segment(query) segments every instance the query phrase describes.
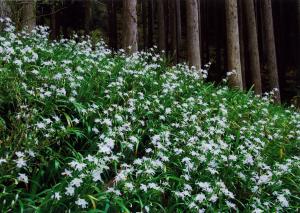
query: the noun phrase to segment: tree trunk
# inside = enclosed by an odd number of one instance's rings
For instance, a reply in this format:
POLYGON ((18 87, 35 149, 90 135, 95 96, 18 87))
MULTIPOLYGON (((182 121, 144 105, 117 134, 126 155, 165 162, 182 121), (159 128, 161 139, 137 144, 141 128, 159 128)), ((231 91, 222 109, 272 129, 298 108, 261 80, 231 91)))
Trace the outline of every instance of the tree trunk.
POLYGON ((148 29, 147 31, 148 27, 148 10, 147 8, 148 4, 148 0, 144 0, 141 2, 142 8, 142 19, 143 35, 143 42, 145 51, 149 46, 148 41, 148 29))
POLYGON ((179 63, 180 55, 179 56, 181 44, 181 31, 182 33, 181 26, 181 11, 180 0, 175 0, 176 19, 176 59, 177 63, 179 63))
MULTIPOLYGON (((300 53, 300 0, 297 0, 297 21, 298 25, 297 34, 297 39, 298 43, 297 50, 297 54, 299 57, 300 53)), ((296 81, 297 85, 299 85, 297 89, 298 89, 299 97, 300 95, 300 60, 298 60, 297 63, 297 77, 296 81)))
POLYGON ((233 72, 231 71, 235 71, 235 73, 230 75, 229 78, 229 84, 233 87, 241 89, 243 89, 242 75, 241 70, 240 50, 239 39, 238 17, 237 2, 237 0, 226 0, 225 2, 226 20, 227 40, 227 44, 228 66, 228 71, 233 72))
POLYGON ((243 89, 246 89, 246 76, 245 78, 246 70, 246 54, 245 50, 244 33, 244 24, 242 6, 242 1, 245 1, 243 0, 237 0, 238 8, 238 18, 239 34, 240 52, 241 67, 242 79, 243 89))
POLYGON ((187 24, 187 51, 188 61, 190 65, 191 66, 195 66, 197 70, 201 70, 201 60, 199 44, 199 26, 198 13, 198 9, 197 0, 186 0, 186 4, 187 24))
POLYGON ((158 18, 158 45, 160 50, 166 50, 166 37, 165 20, 165 14, 164 5, 165 1, 163 0, 157 0, 158 18))
POLYGON ((32 31, 33 29, 36 25, 36 13, 35 15, 36 9, 35 0, 23 0, 22 5, 22 27, 25 28, 26 26, 28 31, 32 31))
POLYGON ((11 10, 7 1, 8 0, 0 0, 0 17, 9 17, 10 19, 11 15, 11 10))
POLYGON ((176 33, 177 35, 176 28, 176 7, 175 0, 168 0, 169 8, 169 23, 170 31, 169 29, 170 47, 170 54, 171 58, 176 60, 177 58, 177 38, 176 33))
POLYGON ((59 13, 56 12, 56 7, 54 2, 51 6, 50 24, 50 35, 51 39, 56 39, 58 37, 59 33, 59 13))
POLYGON ((251 75, 251 81, 254 85, 254 90, 256 94, 261 94, 262 92, 261 78, 260 65, 259 51, 257 33, 257 27, 255 11, 254 4, 253 0, 242 0, 242 4, 245 20, 245 27, 247 42, 247 48, 249 60, 249 67, 251 75))
MULTIPOLYGON (((198 16, 198 23, 199 39, 199 49, 200 53, 202 53, 201 48, 202 48, 201 41, 202 38, 201 33, 201 0, 197 0, 197 4, 198 16)), ((202 60, 202 54, 200 54, 200 63, 202 60)))
POLYGON ((154 44, 153 39, 153 35, 154 29, 153 31, 154 25, 154 4, 153 0, 148 0, 148 40, 149 38, 148 44, 149 46, 147 47, 153 47, 154 44))
POLYGON ((113 0, 109 0, 107 1, 108 19, 109 43, 110 48, 114 49, 112 50, 117 50, 118 42, 117 22, 117 18, 116 7, 117 1, 113 0))
POLYGON ((123 0, 123 19, 124 23, 123 28, 124 37, 123 42, 123 47, 125 51, 129 54, 131 54, 137 51, 138 51, 137 34, 137 11, 136 13, 137 0, 123 0))
POLYGON ((92 16, 92 4, 91 0, 85 0, 84 3, 85 4, 84 7, 84 14, 85 12, 84 21, 84 29, 86 33, 89 33, 90 29, 90 24, 92 16))
POLYGON ((208 30, 210 26, 209 27, 208 21, 209 17, 208 19, 209 14, 208 9, 208 5, 210 0, 200 0, 201 3, 202 1, 202 9, 203 9, 201 14, 199 15, 202 15, 202 20, 201 20, 203 25, 201 33, 202 33, 202 41, 199 42, 202 42, 202 50, 201 52, 203 56, 203 61, 205 64, 209 62, 210 58, 210 53, 209 46, 210 42, 209 37, 209 30, 208 30))
POLYGON ((264 34, 263 38, 266 46, 266 52, 267 68, 270 85, 271 89, 275 88, 279 90, 275 92, 275 101, 280 102, 279 81, 278 76, 278 72, 276 56, 276 51, 273 24, 272 9, 271 0, 261 0, 262 6, 262 18, 264 34))

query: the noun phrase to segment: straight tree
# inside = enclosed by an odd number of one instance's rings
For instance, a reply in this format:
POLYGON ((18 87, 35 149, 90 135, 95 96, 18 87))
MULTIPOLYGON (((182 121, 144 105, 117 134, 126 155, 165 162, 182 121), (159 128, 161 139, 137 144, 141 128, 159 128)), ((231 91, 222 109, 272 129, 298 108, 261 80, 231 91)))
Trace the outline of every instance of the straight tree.
POLYGON ((11 15, 11 9, 7 0, 0 0, 0 17, 10 17, 11 15))
POLYGON ((197 70, 201 70, 201 57, 200 52, 199 35, 199 31, 198 8, 198 4, 197 0, 186 0, 186 4, 187 24, 187 53, 188 61, 191 66, 195 66, 197 70))
POLYGON ((148 44, 149 46, 147 47, 153 47, 154 43, 153 35, 154 33, 154 0, 147 0, 148 2, 148 44))
POLYGON ((28 31, 32 31, 33 29, 36 25, 36 4, 35 0, 23 0, 22 3, 22 27, 25 28, 26 26, 28 31))
POLYGON ((261 78, 260 65, 259 49, 258 45, 257 28, 255 9, 253 0, 242 0, 242 5, 245 19, 245 27, 247 42, 247 47, 250 75, 251 73, 251 81, 254 85, 254 90, 256 94, 261 94, 262 92, 261 78))
POLYGON ((84 29, 86 33, 89 33, 90 29, 90 24, 92 17, 92 4, 91 0, 85 0, 84 3, 84 29))
POLYGON ((117 50, 118 44, 118 40, 117 23, 117 14, 116 10, 117 4, 118 2, 114 0, 107 0, 107 5, 108 17, 108 27, 109 41, 109 45, 113 50, 117 50))
POLYGON ((273 21, 272 10, 272 4, 271 0, 261 0, 262 14, 263 36, 263 43, 265 44, 266 50, 266 58, 267 70, 271 89, 277 89, 275 92, 275 100, 276 102, 280 102, 279 80, 278 73, 276 54, 275 40, 274 33, 273 21))
POLYGON ((166 50, 166 30, 165 13, 165 0, 157 0, 157 4, 158 20, 158 46, 160 50, 166 50))
POLYGON ((181 1, 179 0, 174 0, 175 2, 176 18, 176 60, 178 64, 179 62, 180 56, 181 40, 182 39, 181 36, 182 29, 181 28, 181 1))
POLYGON ((229 83, 232 87, 236 88, 243 89, 243 85, 241 67, 240 51, 239 36, 238 17, 238 13, 237 0, 226 0, 225 3, 226 20, 227 40, 227 45, 228 69, 229 71, 234 73, 229 76, 229 83))
POLYGON ((136 9, 137 5, 137 0, 123 0, 123 31, 124 35, 123 44, 123 48, 128 54, 132 54, 138 50, 137 35, 137 13, 136 9))

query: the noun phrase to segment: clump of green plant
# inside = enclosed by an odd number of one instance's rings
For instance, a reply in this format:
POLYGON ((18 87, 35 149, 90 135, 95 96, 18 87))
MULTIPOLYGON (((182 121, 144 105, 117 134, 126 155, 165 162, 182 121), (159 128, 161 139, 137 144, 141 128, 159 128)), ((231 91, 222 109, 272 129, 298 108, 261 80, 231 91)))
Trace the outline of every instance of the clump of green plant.
POLYGON ((136 53, 127 57, 121 49, 114 57, 101 41, 93 49, 90 39, 79 42, 64 39, 54 42, 48 40, 47 28, 38 27, 30 33, 22 32, 17 33, 9 20, 0 19, 7 26, 0 36, 0 208, 2 212, 14 211, 69 212, 221 212, 237 211, 254 212, 299 211, 300 187, 300 114, 292 109, 272 104, 271 93, 262 98, 256 97, 250 92, 246 93, 229 89, 226 85, 218 87, 201 79, 199 74, 184 64, 168 67, 162 58, 153 51, 136 53))

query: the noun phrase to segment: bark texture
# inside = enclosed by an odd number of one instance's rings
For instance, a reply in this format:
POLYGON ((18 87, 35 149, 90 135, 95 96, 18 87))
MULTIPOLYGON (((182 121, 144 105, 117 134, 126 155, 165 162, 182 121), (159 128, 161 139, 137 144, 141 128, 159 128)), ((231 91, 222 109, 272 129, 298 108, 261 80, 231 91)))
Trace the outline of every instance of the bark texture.
POLYGON ((85 12, 84 21, 84 28, 87 34, 88 32, 89 34, 90 29, 90 25, 92 17, 92 4, 91 0, 85 0, 84 3, 85 3, 84 8, 84 14, 85 12))
POLYGON ((123 30, 124 35, 123 43, 123 47, 128 54, 132 54, 138 50, 137 35, 137 11, 136 13, 137 0, 123 0, 123 23, 124 21, 123 30))
POLYGON ((199 34, 198 5, 197 0, 186 0, 187 23, 187 51, 188 61, 190 66, 195 66, 197 70, 201 70, 201 62, 199 38, 199 34))
POLYGON ((227 40, 228 69, 230 72, 235 71, 235 74, 231 74, 229 77, 229 83, 232 87, 236 88, 243 89, 243 85, 241 67, 240 51, 239 36, 238 17, 237 0, 226 0, 225 3, 226 20, 227 40))
POLYGON ((116 10, 117 2, 113 0, 108 0, 107 3, 107 9, 109 17, 108 22, 109 43, 110 47, 114 50, 117 50, 118 44, 118 40, 117 23, 117 15, 116 10))
POLYGON ((158 45, 160 50, 166 50, 166 31, 165 14, 165 0, 157 0, 157 4, 158 20, 158 45))
POLYGON ((242 4, 245 20, 245 27, 247 42, 247 48, 249 64, 249 68, 251 76, 251 81, 254 85, 254 90, 256 94, 261 94, 262 92, 261 77, 260 64, 259 51, 257 33, 257 27, 255 11, 254 4, 253 0, 242 0, 242 4))
POLYGON ((0 0, 0 17, 11 17, 11 10, 10 8, 7 0, 0 0))
POLYGON ((36 13, 35 15, 36 9, 36 4, 35 0, 23 0, 22 3, 22 27, 25 28, 26 26, 28 31, 32 31, 33 29, 36 25, 36 13))
POLYGON ((271 89, 277 88, 278 90, 275 95, 276 102, 280 102, 279 81, 277 64, 276 53, 275 41, 274 32, 273 22, 272 9, 272 4, 271 0, 261 0, 262 12, 262 17, 264 36, 263 34, 264 43, 266 47, 266 61, 269 80, 271 89))

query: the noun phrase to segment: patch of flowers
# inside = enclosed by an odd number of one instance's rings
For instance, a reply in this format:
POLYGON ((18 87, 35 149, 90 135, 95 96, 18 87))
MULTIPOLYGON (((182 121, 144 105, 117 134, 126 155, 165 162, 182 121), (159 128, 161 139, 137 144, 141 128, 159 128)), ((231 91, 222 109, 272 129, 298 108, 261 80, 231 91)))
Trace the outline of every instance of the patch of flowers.
POLYGON ((96 212, 197 212, 267 212, 298 211, 300 206, 300 114, 293 109, 274 105, 268 95, 262 98, 229 89, 226 85, 216 86, 201 79, 201 74, 207 76, 207 71, 197 72, 184 64, 168 67, 164 59, 153 50, 127 55, 121 50, 113 54, 102 41, 93 45, 89 38, 62 39, 55 41, 48 40, 47 27, 38 27, 31 32, 17 32, 9 19, 0 19, 3 30, 0 35, 0 208, 2 212, 26 211, 81 212, 92 210, 96 212))

